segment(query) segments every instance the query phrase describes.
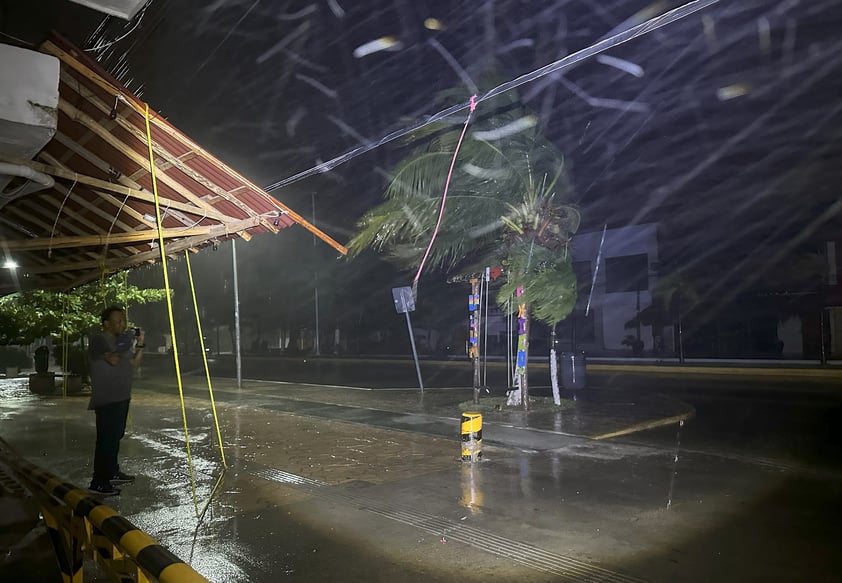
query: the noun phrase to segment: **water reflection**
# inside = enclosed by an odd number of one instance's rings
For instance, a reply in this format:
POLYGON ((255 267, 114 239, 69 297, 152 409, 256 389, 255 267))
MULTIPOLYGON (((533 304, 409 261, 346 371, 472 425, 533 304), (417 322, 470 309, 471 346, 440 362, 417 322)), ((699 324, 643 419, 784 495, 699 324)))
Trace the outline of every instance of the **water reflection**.
POLYGON ((463 463, 461 469, 461 496, 459 500, 459 504, 468 509, 473 513, 481 513, 484 502, 481 474, 481 469, 482 463, 463 463))
POLYGON ((681 439, 681 430, 684 424, 684 420, 683 419, 679 421, 678 428, 676 432, 676 441, 673 459, 672 469, 670 478, 670 482, 666 506, 667 510, 671 507, 676 478, 678 474, 677 466, 679 459, 681 439))

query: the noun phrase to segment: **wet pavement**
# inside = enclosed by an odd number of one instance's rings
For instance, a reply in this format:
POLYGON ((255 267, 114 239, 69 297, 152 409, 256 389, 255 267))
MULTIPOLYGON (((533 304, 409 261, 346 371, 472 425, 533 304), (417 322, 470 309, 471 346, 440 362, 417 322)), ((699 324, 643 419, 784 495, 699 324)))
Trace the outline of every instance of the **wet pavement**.
MULTIPOLYGON (((378 384, 346 386, 248 380, 238 390, 231 379, 215 378, 213 383, 227 467, 222 462, 205 380, 187 375, 184 389, 195 494, 194 498, 177 387, 172 378, 147 369, 137 382, 129 428, 121 452, 124 468, 139 478, 109 503, 212 581, 505 581, 837 581, 842 565, 837 550, 842 542, 842 482, 839 461, 815 455, 798 463, 788 450, 777 456, 774 449, 745 448, 710 435, 746 418, 755 393, 756 411, 767 411, 769 394, 743 380, 714 385, 649 380, 658 390, 641 391, 638 378, 599 379, 565 411, 485 412, 482 463, 460 463, 459 414, 472 391, 462 388, 411 389, 378 384), (724 425, 709 420, 717 394, 730 415, 724 425), (672 419, 667 425, 640 432, 623 432, 672 419), (211 500, 211 491, 224 473, 220 488, 211 500), (618 437, 595 440, 590 438, 620 432, 618 437)), ((0 381, 0 435, 25 458, 84 488, 89 480, 95 426, 85 397, 40 397, 29 393, 23 381, 0 381)), ((830 387, 813 386, 799 399, 788 386, 777 390, 773 405, 821 416, 838 409, 839 398, 830 387)), ((781 443, 807 428, 787 422, 765 427, 772 443, 781 443)), ((105 580, 88 568, 86 580, 105 580)))

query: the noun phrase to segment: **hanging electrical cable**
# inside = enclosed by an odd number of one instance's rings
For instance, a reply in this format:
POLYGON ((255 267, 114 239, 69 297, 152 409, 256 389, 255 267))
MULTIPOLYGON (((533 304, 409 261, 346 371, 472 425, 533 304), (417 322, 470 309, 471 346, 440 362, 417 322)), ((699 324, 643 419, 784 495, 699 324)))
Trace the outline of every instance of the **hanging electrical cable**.
POLYGON ((476 107, 476 94, 470 98, 470 109, 463 126, 460 136, 456 145, 447 176, 442 197, 438 218, 431 238, 413 281, 413 295, 417 294, 417 285, 419 280, 425 263, 428 257, 438 233, 444 213, 447 196, 456 160, 473 113, 476 107))
POLYGON ((428 117, 421 121, 390 133, 379 139, 357 147, 341 155, 284 179, 264 187, 265 191, 270 192, 312 176, 327 172, 356 157, 409 134, 421 128, 444 119, 491 98, 548 75, 566 70, 583 61, 678 21, 720 2, 720 0, 693 0, 661 15, 653 17, 640 24, 609 37, 494 88, 475 99, 452 106, 428 117))
POLYGON ((75 178, 74 181, 70 188, 67 192, 57 212, 51 232, 50 237, 50 241, 47 254, 48 260, 52 255, 52 244, 55 233, 56 227, 58 223, 59 219, 67 200, 70 196, 73 190, 77 183, 75 178))

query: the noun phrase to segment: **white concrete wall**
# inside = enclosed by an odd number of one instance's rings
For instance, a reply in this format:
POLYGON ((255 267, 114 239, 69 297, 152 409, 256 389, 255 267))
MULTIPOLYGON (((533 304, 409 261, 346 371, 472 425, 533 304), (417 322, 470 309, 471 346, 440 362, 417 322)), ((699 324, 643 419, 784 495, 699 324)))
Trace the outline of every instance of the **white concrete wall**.
POLYGON ((23 159, 31 159, 48 143, 56 131, 57 119, 59 72, 59 60, 52 56, 0 43, 0 156, 23 159))
POLYGON ((779 339, 784 342, 783 353, 784 357, 791 358, 804 358, 802 322, 800 317, 792 317, 782 322, 779 322, 777 326, 777 334, 779 339))
MULTIPOLYGON (((651 265, 658 262, 657 228, 655 224, 643 224, 607 230, 595 286, 591 300, 591 309, 595 311, 596 338, 598 347, 610 350, 625 350, 630 352, 630 348, 621 344, 626 335, 636 335, 636 329, 625 329, 625 323, 637 315, 637 292, 606 293, 605 260, 609 258, 642 254, 647 254, 650 268, 649 289, 640 291, 640 310, 645 308, 651 304, 651 292, 655 279, 651 274, 651 265)), ((572 249, 574 261, 590 261, 592 275, 596 268, 596 261, 602 237, 602 230, 574 235, 572 249)), ((641 327, 641 336, 645 350, 651 350, 653 341, 650 327, 641 327)))

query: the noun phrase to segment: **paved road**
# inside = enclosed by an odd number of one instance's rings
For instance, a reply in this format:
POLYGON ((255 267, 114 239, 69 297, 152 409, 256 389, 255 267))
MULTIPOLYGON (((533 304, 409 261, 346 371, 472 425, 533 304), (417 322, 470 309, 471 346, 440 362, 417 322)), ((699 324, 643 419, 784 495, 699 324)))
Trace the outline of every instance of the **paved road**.
MULTIPOLYGON (((643 374, 603 373, 593 377, 593 386, 605 389, 617 388, 633 392, 655 392, 679 399, 693 406, 697 413, 681 431, 682 449, 694 449, 778 464, 841 469, 842 465, 842 436, 834 429, 842 418, 842 388, 837 380, 817 379, 790 380, 773 377, 731 377, 701 378, 687 375, 655 376, 643 374)), ((666 444, 676 441, 676 431, 660 427, 629 439, 635 443, 666 444)))
MULTIPOLYGON (((314 404, 319 394, 348 393, 369 398, 371 408, 400 391, 363 391, 251 382, 240 391, 229 382, 215 382, 229 470, 203 521, 197 524, 177 393, 163 383, 135 390, 130 428, 120 455, 139 479, 110 504, 216 583, 334 581, 477 583, 484 581, 554 582, 559 581, 673 582, 744 581, 837 581, 842 568, 842 532, 838 527, 842 489, 839 472, 770 467, 748 446, 724 457, 701 450, 722 448, 731 441, 715 435, 716 419, 728 407, 788 411, 785 427, 796 427, 797 417, 812 410, 816 420, 836 406, 823 385, 801 395, 781 383, 754 394, 748 385, 636 382, 628 374, 599 383, 595 374, 592 392, 623 388, 633 404, 638 391, 677 391, 712 407, 686 425, 677 458, 671 429, 663 438, 653 431, 634 438, 660 447, 574 438, 553 448, 488 447, 482 464, 460 464, 458 438, 433 435, 402 417, 403 427, 367 424, 365 408, 333 418, 330 408, 314 404), (310 404, 297 401, 297 395, 313 395, 310 404)), ((4 390, 0 382, 0 433, 25 457, 74 484, 88 481, 95 428, 84 398, 39 398, 17 384, 4 390)), ((205 504, 222 469, 202 378, 188 377, 187 413, 198 503, 205 504)), ((255 376, 261 369, 323 382, 333 378, 376 379, 381 389, 413 366, 393 363, 293 363, 246 360, 247 375, 255 376)), ((458 379, 465 373, 448 363, 425 367, 440 378, 458 379)), ((733 429, 740 419, 733 416, 724 425, 733 429)))
MULTIPOLYGON (((623 391, 630 395, 661 394, 683 401, 695 408, 697 415, 678 432, 675 426, 650 430, 622 440, 670 448, 680 439, 682 449, 748 459, 773 465, 842 468, 842 433, 832 430, 842 419, 842 389, 831 379, 789 379, 785 377, 737 376, 712 377, 695 375, 589 371, 586 391, 623 391)), ((418 386, 412 360, 245 357, 242 366, 242 378, 307 383, 385 388, 418 386)), ((463 361, 421 361, 425 387, 470 386, 472 380, 470 364, 463 361)), ((550 395, 547 363, 536 363, 530 367, 531 394, 550 395)), ((487 372, 488 385, 494 393, 502 393, 507 386, 505 364, 492 363, 487 372)), ((216 376, 235 376, 234 360, 230 357, 212 359, 210 372, 216 376)), ((187 357, 182 370, 203 374, 199 358, 187 357)), ((149 365, 159 370, 169 365, 169 359, 160 358, 149 365)))

